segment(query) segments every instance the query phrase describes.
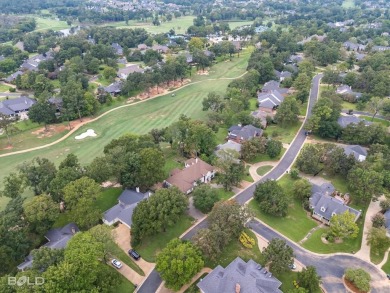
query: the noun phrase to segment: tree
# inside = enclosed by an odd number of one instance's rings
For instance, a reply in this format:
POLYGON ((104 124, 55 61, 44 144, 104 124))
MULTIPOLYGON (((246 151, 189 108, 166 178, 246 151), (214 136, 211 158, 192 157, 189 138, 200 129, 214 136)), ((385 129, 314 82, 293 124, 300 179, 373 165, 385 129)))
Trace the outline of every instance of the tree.
POLYGON ((182 241, 176 238, 170 241, 167 245, 157 256, 156 265, 156 269, 160 274, 161 278, 165 281, 166 287, 171 289, 178 290, 185 284, 187 283, 203 268, 204 264, 200 251, 189 241, 182 241))
POLYGON ((255 137, 252 139, 244 141, 241 145, 241 156, 243 160, 247 161, 252 159, 256 157, 256 155, 265 153, 266 149, 267 139, 263 137, 255 137))
POLYGON ((283 217, 286 216, 288 207, 288 197, 280 185, 276 181, 272 180, 268 180, 264 182, 257 185, 254 194, 255 199, 258 203, 261 210, 267 213, 275 216, 279 216, 283 217))
POLYGON ((228 153, 222 153, 223 156, 218 159, 216 164, 220 170, 217 177, 217 182, 223 185, 224 189, 230 191, 233 186, 237 186, 241 181, 243 177, 245 170, 243 163, 239 163, 228 153))
POLYGON ((46 192, 49 190, 50 183, 56 175, 56 168, 54 164, 45 158, 36 157, 30 162, 26 162, 19 166, 19 172, 22 177, 25 181, 27 186, 31 187, 33 189, 35 196, 46 192))
POLYGON ((77 117, 81 120, 82 118, 82 111, 85 105, 84 96, 84 92, 83 87, 81 81, 77 80, 75 76, 72 75, 66 82, 66 83, 61 86, 61 90, 60 94, 63 98, 63 110, 67 117, 70 117, 71 120, 77 117))
POLYGON ((8 116, 9 115, 5 115, 2 113, 0 113, 0 129, 5 133, 7 137, 8 145, 11 145, 11 141, 10 136, 11 133, 14 129, 14 127, 12 123, 15 121, 8 116))
POLYGON ((108 66, 104 68, 103 73, 102 73, 105 79, 110 80, 116 77, 117 73, 115 69, 111 67, 108 66))
POLYGON ((303 202, 303 201, 308 200, 311 195, 312 186, 308 180, 304 179, 300 179, 296 181, 295 181, 293 185, 293 190, 292 188, 293 193, 297 198, 303 202))
POLYGON ((113 231, 112 227, 103 224, 101 225, 97 225, 91 228, 88 232, 96 242, 103 244, 103 250, 104 260, 107 262, 109 259, 109 257, 112 257, 116 251, 115 246, 116 246, 115 241, 116 236, 117 236, 113 231))
POLYGON ((203 107, 203 111, 212 110, 210 111, 218 112, 222 112, 225 106, 225 103, 221 97, 221 96, 214 92, 210 92, 207 97, 208 98, 204 98, 202 102, 203 107))
POLYGON ((382 99, 378 97, 373 97, 367 102, 366 106, 368 111, 373 114, 372 117, 372 121, 374 121, 374 119, 377 113, 381 111, 383 108, 384 103, 384 99, 382 99))
POLYGON ((319 283, 321 278, 317 275, 316 268, 313 266, 307 266, 309 267, 305 268, 300 272, 298 272, 298 278, 297 276, 299 286, 304 288, 308 290, 310 292, 318 292, 320 289, 319 283))
POLYGON ((270 271, 277 274, 285 271, 289 270, 289 266, 293 264, 293 259, 294 257, 292 247, 288 246, 284 240, 277 238, 273 238, 269 243, 267 247, 264 248, 262 253, 265 261, 266 265, 269 265, 270 271))
POLYGON ((367 234, 367 245, 371 246, 371 251, 387 251, 390 245, 390 239, 387 235, 387 231, 386 228, 382 227, 378 228, 374 227, 372 227, 367 234))
POLYGON ((67 208, 71 210, 76 207, 81 199, 86 199, 92 201, 94 201, 100 192, 100 186, 93 180, 87 177, 83 177, 69 183, 65 186, 63 190, 64 196, 64 200, 66 204, 67 208))
POLYGON ((141 150, 139 154, 140 158, 140 162, 141 166, 140 165, 139 180, 140 186, 147 188, 164 179, 165 173, 164 167, 165 165, 165 160, 164 155, 161 150, 153 148, 146 148, 141 150))
POLYGON ((382 201, 380 201, 380 206, 383 212, 384 211, 388 211, 386 210, 390 209, 390 199, 386 198, 388 199, 386 199, 382 201))
POLYGON ((188 199, 177 187, 170 187, 170 188, 157 190, 155 194, 147 199, 140 202, 134 210, 132 217, 131 242, 133 246, 139 244, 145 236, 152 235, 161 232, 165 232, 167 228, 178 222, 188 206, 188 199))
POLYGON ((24 189, 24 185, 23 178, 17 174, 15 173, 11 173, 6 177, 5 177, 3 181, 4 187, 3 192, 2 190, 1 195, 7 197, 11 198, 15 198, 23 193, 24 189))
POLYGON ((272 158, 276 158, 281 153, 283 146, 282 142, 277 140, 272 140, 272 139, 267 142, 267 147, 266 151, 269 157, 272 158))
POLYGON ((375 171, 365 168, 356 167, 350 171, 348 175, 348 179, 350 191, 354 193, 357 199, 362 202, 366 202, 370 201, 374 197, 375 197, 382 191, 383 179, 383 174, 375 171))
POLYGON ((371 219, 373 227, 376 228, 380 228, 385 226, 385 219, 384 215, 380 212, 376 213, 371 219))
POLYGON ((52 199, 49 195, 41 195, 39 196, 35 196, 31 201, 27 201, 23 204, 24 214, 28 222, 34 225, 38 231, 44 231, 52 225, 52 224, 57 218, 59 214, 59 207, 52 199))
POLYGON ((32 255, 34 260, 33 262, 32 269, 42 272, 46 271, 50 266, 54 266, 59 264, 64 258, 64 249, 53 249, 45 246, 41 246, 40 248, 32 251, 32 255))
POLYGON ((300 114, 299 105, 295 98, 291 97, 285 99, 278 108, 277 112, 275 116, 275 121, 283 127, 285 127, 294 124, 298 122, 298 115, 300 114))
POLYGON ((359 232, 359 228, 357 224, 355 222, 356 215, 347 211, 345 213, 341 214, 336 214, 331 217, 329 234, 337 239, 350 238, 356 238, 359 232))
POLYGON ((364 292, 368 292, 370 289, 370 285, 371 277, 369 273, 362 269, 361 268, 357 269, 348 268, 345 272, 345 278, 349 281, 353 283, 360 291, 364 292))
POLYGON ((43 123, 45 127, 46 130, 48 130, 47 125, 48 124, 54 121, 55 121, 56 117, 55 115, 56 111, 53 105, 52 105, 47 102, 42 101, 38 101, 37 103, 32 106, 29 110, 28 115, 30 120, 37 123, 43 123))
POLYGON ((196 49, 201 50, 203 49, 204 45, 204 43, 202 39, 198 37, 192 37, 188 44, 188 47, 190 52, 194 52, 196 49))
POLYGON ((210 212, 214 205, 219 199, 217 189, 213 188, 208 185, 202 185, 197 187, 196 187, 192 194, 194 206, 201 211, 201 212, 206 213, 210 212))
POLYGON ((321 165, 320 161, 321 153, 320 146, 319 146, 312 144, 306 144, 302 149, 297 159, 296 164, 298 169, 303 172, 307 174, 315 174, 319 173, 321 169, 321 165))

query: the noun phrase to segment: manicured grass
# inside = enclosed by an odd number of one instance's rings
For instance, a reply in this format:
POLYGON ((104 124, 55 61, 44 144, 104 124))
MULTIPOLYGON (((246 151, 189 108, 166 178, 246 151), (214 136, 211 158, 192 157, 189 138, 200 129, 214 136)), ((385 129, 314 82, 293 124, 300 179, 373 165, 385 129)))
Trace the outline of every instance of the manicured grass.
POLYGON ((350 253, 354 253, 360 250, 363 232, 363 226, 361 222, 359 225, 359 233, 357 237, 358 238, 345 240, 341 243, 328 243, 326 244, 322 242, 321 237, 323 234, 327 232, 329 228, 321 228, 315 231, 309 238, 309 239, 304 242, 302 246, 307 249, 314 252, 326 254, 340 252, 350 253))
POLYGON ((350 8, 354 8, 355 7, 355 3, 354 0, 344 0, 342 4, 342 7, 346 9, 350 8))
POLYGON ((307 109, 307 102, 300 104, 299 109, 300 112, 299 115, 304 116, 306 115, 307 109))
POLYGON ((365 116, 361 115, 360 118, 364 119, 370 122, 380 123, 387 127, 389 127, 390 125, 390 121, 378 118, 374 118, 374 119, 373 121, 372 116, 365 116))
POLYGON ((97 80, 97 82, 98 82, 103 86, 107 86, 111 84, 112 82, 113 84, 113 80, 108 80, 106 79, 101 75, 100 74, 97 80))
MULTIPOLYGON (((296 282, 298 277, 298 272, 291 271, 287 271, 279 274, 276 274, 275 276, 278 280, 282 282, 282 284, 280 288, 282 292, 288 292, 291 290, 295 289, 295 288, 293 284, 294 279, 296 282)), ((319 290, 312 292, 309 293, 320 293, 322 292, 320 288, 319 290)))
POLYGON ((328 180, 333 184, 337 191, 344 193, 346 193, 350 192, 348 187, 348 183, 347 180, 340 175, 332 175, 321 174, 320 176, 328 180))
POLYGON ((161 143, 160 145, 163 152, 165 156, 166 161, 164 166, 164 170, 167 178, 170 174, 173 169, 180 168, 179 169, 184 167, 184 163, 185 158, 179 156, 177 150, 173 150, 168 143, 161 143))
POLYGON ((256 111, 258 109, 257 104, 258 100, 255 98, 251 98, 249 101, 249 110, 252 111, 256 111))
POLYGON ((268 134, 269 137, 282 141, 284 143, 291 143, 296 135, 298 131, 301 126, 302 122, 295 123, 297 124, 286 126, 288 127, 281 127, 283 126, 277 124, 273 124, 268 126, 264 133, 268 134))
POLYGON ((258 168, 256 172, 257 172, 258 175, 262 176, 264 175, 274 167, 270 165, 264 165, 266 166, 262 166, 258 168))
POLYGON ((205 260, 205 266, 214 269, 218 264, 225 268, 228 265, 236 258, 239 257, 245 261, 249 261, 247 260, 252 259, 258 263, 263 264, 263 258, 260 250, 257 243, 257 239, 253 232, 248 229, 244 229, 246 233, 255 240, 255 245, 250 249, 243 246, 240 242, 238 238, 231 241, 224 249, 221 254, 217 257, 215 261, 208 259, 205 260))
POLYGON ((227 136, 228 132, 227 128, 224 127, 220 127, 217 132, 216 135, 216 139, 217 143, 222 144, 224 144, 226 141, 225 140, 227 136))
POLYGON ((267 161, 278 161, 282 157, 286 150, 285 148, 282 148, 282 150, 278 157, 272 158, 268 156, 270 155, 266 154, 260 154, 255 157, 254 158, 247 161, 247 163, 253 164, 255 163, 267 161))
POLYGON ((1 83, 0 84, 0 92, 9 92, 9 89, 10 87, 1 83))
MULTIPOLYGON (((119 109, 106 115, 98 120, 81 128, 63 141, 48 148, 0 158, 0 183, 8 173, 15 171, 16 166, 35 157, 45 157, 57 164, 69 153, 75 153, 83 165, 88 164, 96 157, 102 155, 104 146, 113 139, 127 133, 144 134, 155 128, 161 128, 166 127, 179 119, 180 115, 184 114, 195 119, 205 119, 207 115, 202 109, 202 102, 211 90, 223 95, 231 80, 205 80, 209 78, 234 78, 245 72, 250 52, 248 48, 239 58, 234 58, 231 62, 216 64, 209 76, 193 76, 192 79, 203 82, 187 86, 177 91, 174 97, 170 94, 151 99, 139 104, 119 109), (98 136, 77 141, 73 138, 88 129, 94 129, 98 136)), ((39 139, 35 137, 29 132, 25 132, 23 137, 14 141, 14 148, 10 150, 3 150, 2 153, 29 148, 52 142, 66 133, 64 132, 57 137, 47 137, 39 139)), ((118 105, 126 103, 125 98, 118 105)))
POLYGON ((342 104, 342 109, 347 110, 356 110, 356 103, 352 103, 345 101, 343 101, 342 104))
POLYGON ((245 168, 245 173, 243 177, 243 180, 250 182, 254 182, 253 178, 252 177, 249 172, 249 170, 250 166, 248 164, 245 168))
POLYGON ((122 275, 118 273, 120 276, 120 283, 117 287, 112 289, 112 293, 131 293, 135 291, 135 287, 134 284, 133 284, 122 275))
POLYGON ((226 190, 222 188, 217 188, 219 189, 216 189, 218 193, 218 196, 220 200, 227 200, 231 198, 234 194, 234 192, 232 191, 226 191, 226 190))
MULTIPOLYGON (((69 27, 66 22, 66 21, 57 20, 57 19, 37 17, 34 17, 37 23, 37 25, 35 31, 49 30, 50 29, 56 31, 69 28, 69 27)), ((72 26, 75 26, 75 24, 72 24, 72 26)))
POLYGON ((386 247, 383 249, 379 249, 379 248, 375 246, 371 246, 370 249, 370 260, 375 264, 379 264, 383 260, 385 253, 388 249, 390 247, 386 247))
POLYGON ((255 216, 264 222, 292 240, 298 242, 304 238, 311 229, 317 226, 317 224, 307 213, 303 208, 299 200, 293 198, 292 189, 294 181, 289 175, 284 175, 278 182, 282 187, 286 193, 290 196, 290 202, 287 215, 286 217, 279 217, 270 215, 260 210, 259 204, 256 200, 252 200, 249 204, 249 206, 253 211, 255 216), (292 223, 294 223, 294 228, 291 227, 292 223))
POLYGON ((386 272, 388 274, 390 274, 390 253, 386 262, 382 267, 382 270, 386 272))
POLYGON ((166 245, 171 239, 177 238, 191 226, 193 222, 192 218, 184 214, 177 222, 174 226, 168 228, 165 232, 161 232, 155 235, 147 237, 142 241, 142 244, 134 248, 141 254, 142 258, 149 262, 155 262, 156 256, 166 245))

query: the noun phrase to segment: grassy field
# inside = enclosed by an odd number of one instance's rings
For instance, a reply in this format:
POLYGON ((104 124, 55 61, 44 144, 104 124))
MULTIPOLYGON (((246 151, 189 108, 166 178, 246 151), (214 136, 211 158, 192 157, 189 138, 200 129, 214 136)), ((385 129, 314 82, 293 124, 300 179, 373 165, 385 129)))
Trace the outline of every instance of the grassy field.
MULTIPOLYGON (((39 31, 48 30, 50 29, 56 31, 69 28, 69 27, 66 22, 67 21, 63 21, 49 18, 45 18, 34 16, 36 17, 34 17, 37 23, 36 30, 34 31, 39 31)), ((74 24, 71 25, 74 26, 74 24)))
POLYGON ((1 83, 0 84, 0 92, 9 92, 9 89, 10 87, 1 83))
POLYGON ((289 175, 285 175, 277 182, 282 186, 284 190, 290 197, 290 202, 287 215, 286 217, 278 217, 267 214, 260 210, 259 205, 257 201, 253 200, 249 203, 249 207, 253 210, 255 216, 284 235, 296 242, 302 240, 311 229, 317 226, 317 223, 307 215, 306 211, 302 208, 301 203, 293 197, 292 188, 294 181, 289 175), (294 223, 294 228, 292 228, 291 223, 294 223))
POLYGON ((252 177, 249 172, 249 170, 250 166, 248 164, 245 168, 245 173, 243 179, 244 180, 250 182, 254 182, 253 178, 252 177))
POLYGON ((274 167, 270 165, 264 165, 266 166, 259 167, 256 172, 257 172, 258 175, 262 176, 264 175, 274 167))
MULTIPOLYGON (((244 73, 251 50, 246 50, 239 58, 235 58, 230 62, 216 64, 208 76, 196 76, 192 79, 202 83, 192 84, 177 91, 174 97, 170 94, 158 97, 133 106, 122 108, 109 114, 94 122, 82 127, 72 135, 63 141, 53 146, 41 150, 37 150, 26 153, 0 158, 0 183, 6 175, 15 170, 18 165, 37 156, 48 158, 57 164, 66 157, 67 153, 75 153, 79 158, 81 164, 88 164, 96 157, 102 154, 104 146, 112 140, 126 133, 144 134, 155 128, 167 127, 178 119, 182 113, 197 120, 206 118, 206 112, 202 111, 202 101, 211 90, 224 95, 227 85, 232 81, 227 79, 215 80, 206 80, 210 78, 234 78, 244 73), (94 129, 98 136, 77 141, 73 138, 88 129, 94 129)), ((14 141, 15 145, 13 151, 37 146, 54 141, 60 137, 39 138, 31 133, 25 132, 24 136, 14 141)), ((3 209, 8 200, 2 198, 0 202, 0 210, 3 209)), ((12 150, 3 150, 2 152, 8 152, 12 150)), ((0 140, 5 139, 4 134, 0 140)))
POLYGON ((373 121, 372 116, 365 116, 361 115, 360 118, 364 119, 370 122, 373 122, 382 124, 387 127, 389 127, 390 125, 390 121, 378 118, 374 118, 374 119, 373 121))
POLYGON ((114 290, 114 287, 112 293, 131 293, 135 291, 135 286, 123 276, 122 275, 118 273, 120 276, 120 283, 114 290))
POLYGON ((382 266, 382 270, 386 272, 388 274, 390 274, 390 255, 389 255, 387 260, 385 264, 382 266))
POLYGON ((141 254, 142 258, 149 262, 155 262, 157 253, 161 251, 171 239, 177 238, 190 227, 193 223, 193 219, 187 215, 183 215, 177 222, 174 226, 170 227, 164 232, 159 233, 155 235, 147 237, 143 240, 142 244, 134 248, 141 254))
POLYGON ((344 0, 342 4, 342 7, 347 9, 350 8, 354 8, 355 6, 354 0, 344 0))
POLYGON ((298 131, 301 126, 302 122, 300 122, 293 125, 290 125, 286 127, 282 127, 281 125, 276 124, 272 124, 266 128, 265 132, 263 133, 268 134, 268 136, 281 141, 284 143, 291 143, 296 135, 298 131))
MULTIPOLYGON (((176 34, 184 34, 189 26, 193 25, 193 21, 196 16, 184 16, 177 18, 173 18, 172 21, 162 22, 160 26, 155 26, 150 22, 139 22, 132 20, 128 21, 128 25, 126 25, 125 21, 106 23, 101 26, 111 26, 122 29, 125 28, 131 29, 136 28, 144 28, 148 32, 154 34, 165 33, 169 32, 172 28, 176 34)), ((233 29, 240 26, 253 24, 253 21, 241 21, 229 21, 229 28, 233 29)))
POLYGON ((342 109, 345 110, 356 110, 356 105, 357 105, 356 103, 352 103, 345 101, 343 101, 342 104, 342 109))

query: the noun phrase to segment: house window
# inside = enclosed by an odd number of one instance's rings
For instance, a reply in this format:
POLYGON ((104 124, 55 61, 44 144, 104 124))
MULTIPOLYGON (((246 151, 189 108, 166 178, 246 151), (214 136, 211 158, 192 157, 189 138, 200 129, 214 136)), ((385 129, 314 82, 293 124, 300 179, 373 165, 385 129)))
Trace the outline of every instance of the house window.
POLYGON ((325 207, 321 207, 320 209, 323 213, 324 211, 325 213, 326 209, 325 207))

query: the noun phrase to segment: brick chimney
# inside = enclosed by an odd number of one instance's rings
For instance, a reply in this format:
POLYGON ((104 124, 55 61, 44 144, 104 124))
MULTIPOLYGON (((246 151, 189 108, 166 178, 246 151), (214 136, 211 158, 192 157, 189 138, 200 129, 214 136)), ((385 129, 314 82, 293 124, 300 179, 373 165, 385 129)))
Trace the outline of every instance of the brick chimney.
POLYGON ((235 293, 240 293, 240 284, 238 283, 236 283, 235 289, 235 293))

